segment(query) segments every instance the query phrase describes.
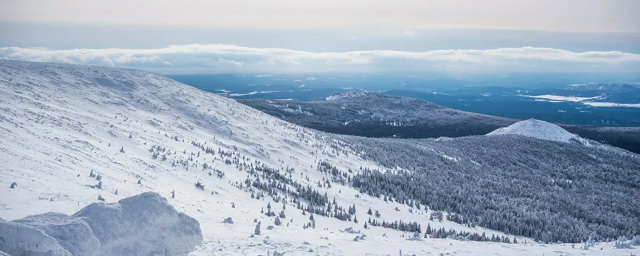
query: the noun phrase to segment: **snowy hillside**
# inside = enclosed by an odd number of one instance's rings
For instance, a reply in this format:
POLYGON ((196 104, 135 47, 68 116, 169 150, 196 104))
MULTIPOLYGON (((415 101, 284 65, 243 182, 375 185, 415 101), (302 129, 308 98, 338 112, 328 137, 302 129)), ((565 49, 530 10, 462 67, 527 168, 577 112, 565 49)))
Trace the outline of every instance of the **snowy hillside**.
POLYGON ((427 138, 448 137, 456 137, 474 135, 483 135, 498 128, 512 124, 518 120, 473 113, 446 108, 430 102, 414 98, 390 95, 376 92, 367 92, 362 89, 334 94, 325 100, 301 101, 269 100, 261 99, 242 99, 238 101, 283 120, 303 126, 332 133, 371 137, 427 138))
POLYGON ((536 119, 527 119, 529 120, 520 121, 506 127, 500 128, 488 134, 489 136, 510 134, 526 136, 546 140, 565 142, 569 142, 573 139, 577 140, 581 140, 579 136, 573 134, 554 124, 536 119))
POLYGON ((369 94, 369 92, 363 89, 357 89, 351 91, 336 93, 326 98, 327 101, 337 100, 344 99, 361 97, 365 96, 369 94))
POLYGON ((352 187, 346 182, 364 169, 377 169, 390 172, 399 171, 375 162, 336 137, 285 122, 230 99, 201 91, 159 75, 143 71, 44 63, 35 63, 0 60, 0 184, 0 218, 10 221, 51 211, 71 215, 101 198, 108 204, 148 191, 156 192, 178 211, 196 219, 200 224, 204 242, 190 255, 273 255, 276 250, 291 255, 399 255, 455 254, 534 255, 546 254, 627 255, 631 252, 638 253, 639 249, 614 250, 613 243, 599 243, 589 250, 581 250, 566 244, 539 244, 529 238, 517 236, 518 244, 510 243, 517 237, 481 227, 455 223, 445 213, 371 196, 352 187), (457 231, 447 239, 422 237, 427 228, 457 231), (478 235, 477 239, 496 238, 491 242, 477 242, 452 239, 465 232, 478 235), (411 231, 419 224, 422 231, 415 239, 411 231), (396 228, 386 228, 379 225, 384 221, 396 228), (369 218, 378 224, 365 226, 369 218))

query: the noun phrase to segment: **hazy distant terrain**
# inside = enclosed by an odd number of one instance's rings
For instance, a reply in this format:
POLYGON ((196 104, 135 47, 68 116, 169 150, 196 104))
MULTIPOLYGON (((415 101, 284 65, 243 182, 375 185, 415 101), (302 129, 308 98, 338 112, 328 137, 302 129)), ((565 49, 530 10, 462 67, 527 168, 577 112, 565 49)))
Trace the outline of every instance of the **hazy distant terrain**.
POLYGON ((203 90, 238 99, 278 99, 300 101, 305 101, 322 99, 336 93, 361 88, 369 91, 421 99, 449 108, 471 112, 516 119, 534 118, 556 123, 583 125, 608 126, 640 126, 640 86, 634 83, 640 82, 640 77, 622 75, 618 76, 555 74, 511 74, 507 76, 485 75, 469 75, 458 77, 452 77, 441 74, 330 74, 321 73, 317 74, 229 74, 207 75, 175 75, 169 77, 203 90), (589 84, 593 81, 602 81, 607 84, 589 84))

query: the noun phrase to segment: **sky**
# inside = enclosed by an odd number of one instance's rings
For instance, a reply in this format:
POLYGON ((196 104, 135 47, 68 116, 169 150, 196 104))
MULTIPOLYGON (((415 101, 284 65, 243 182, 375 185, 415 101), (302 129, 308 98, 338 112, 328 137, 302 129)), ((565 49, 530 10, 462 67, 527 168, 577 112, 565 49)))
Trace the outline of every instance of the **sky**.
POLYGON ((446 1, 424 0, 245 0, 223 1, 188 0, 0 0, 0 58, 33 61, 46 61, 145 69, 162 73, 291 72, 324 72, 339 71, 372 72, 424 71, 475 72, 640 72, 640 0, 450 0, 446 1))

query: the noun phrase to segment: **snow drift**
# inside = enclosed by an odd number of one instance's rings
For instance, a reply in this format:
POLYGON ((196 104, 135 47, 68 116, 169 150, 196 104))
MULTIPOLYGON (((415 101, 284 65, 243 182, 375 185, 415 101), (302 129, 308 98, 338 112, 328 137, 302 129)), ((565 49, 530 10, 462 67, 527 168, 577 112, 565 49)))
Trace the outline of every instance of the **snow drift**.
POLYGON ((202 236, 199 223, 194 219, 182 213, 177 212, 172 206, 168 204, 166 199, 153 192, 149 192, 123 199, 113 204, 95 203, 87 206, 72 216, 52 212, 39 215, 34 215, 10 222, 0 219, 0 251, 13 255, 100 256, 117 255, 122 256, 145 255, 188 255, 196 246, 202 244, 202 236))
POLYGON ((514 134, 546 140, 565 142, 569 142, 573 139, 580 141, 584 140, 579 137, 580 136, 575 135, 552 123, 534 119, 530 119, 518 122, 517 122, 509 126, 500 128, 486 135, 499 135, 514 134))

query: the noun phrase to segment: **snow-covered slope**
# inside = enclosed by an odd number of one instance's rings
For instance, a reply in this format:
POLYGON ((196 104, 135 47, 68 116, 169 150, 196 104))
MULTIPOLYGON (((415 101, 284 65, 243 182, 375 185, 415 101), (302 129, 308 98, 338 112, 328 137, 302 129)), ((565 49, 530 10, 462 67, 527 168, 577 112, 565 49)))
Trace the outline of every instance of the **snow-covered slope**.
POLYGON ((554 124, 544 121, 533 119, 527 119, 529 120, 520 121, 506 127, 500 128, 486 135, 503 135, 510 134, 519 135, 541 139, 562 142, 569 142, 573 139, 580 139, 578 136, 573 134, 554 124))
MULTIPOLYGON (((441 222, 429 220, 430 209, 408 211, 408 206, 361 194, 350 186, 334 182, 328 187, 324 181, 330 176, 318 170, 319 161, 324 161, 341 170, 357 172, 360 168, 383 169, 378 164, 361 158, 342 143, 315 131, 287 123, 227 98, 201 91, 159 75, 143 71, 44 63, 34 63, 0 60, 0 185, 0 219, 15 220, 30 215, 54 211, 70 215, 102 196, 108 204, 146 191, 154 191, 166 198, 172 206, 199 221, 204 241, 192 255, 264 255, 275 250, 291 255, 397 255, 401 249, 403 254, 432 255, 444 254, 469 255, 485 254, 510 255, 533 255, 575 252, 570 246, 537 244, 523 236, 517 239, 528 244, 483 243, 443 239, 406 240, 409 233, 378 227, 363 228, 363 224, 370 216, 365 212, 370 208, 380 211, 381 217, 377 220, 416 222, 426 226, 497 235, 505 234, 477 227, 469 227, 445 220, 441 222), (260 181, 271 170, 299 185, 314 189, 342 207, 356 205, 358 222, 315 216, 315 228, 306 228, 310 217, 297 209, 286 194, 259 190, 246 184, 260 181), (264 215, 268 207, 286 214, 281 225, 274 225, 275 217, 264 215), (365 234, 367 238, 354 241, 355 234, 346 230, 350 227, 365 234), (256 226, 255 220, 262 223, 261 234, 252 236, 256 226), (222 221, 231 216, 234 224, 222 221)), ((583 252, 592 255, 628 255, 629 251, 612 250, 611 244, 600 244, 597 249, 583 252)))

